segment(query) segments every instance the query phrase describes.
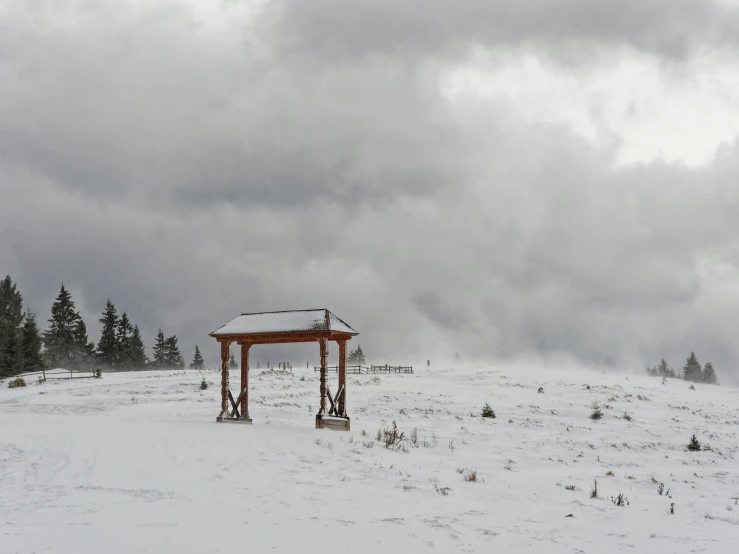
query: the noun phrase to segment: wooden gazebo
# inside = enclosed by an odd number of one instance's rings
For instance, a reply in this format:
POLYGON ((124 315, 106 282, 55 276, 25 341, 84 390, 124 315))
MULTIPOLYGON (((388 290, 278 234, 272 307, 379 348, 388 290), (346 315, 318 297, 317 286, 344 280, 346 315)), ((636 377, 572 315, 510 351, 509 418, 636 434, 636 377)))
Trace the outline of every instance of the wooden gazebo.
POLYGON ((359 334, 342 320, 326 309, 287 311, 242 314, 210 334, 221 344, 221 411, 216 421, 250 423, 248 399, 248 389, 249 351, 252 345, 308 342, 318 342, 320 354, 320 408, 316 416, 316 427, 350 430, 350 420, 346 413, 346 341, 359 334), (238 398, 234 399, 229 387, 229 373, 230 345, 233 341, 241 346, 241 379, 238 398), (338 386, 336 394, 333 398, 326 385, 328 346, 329 341, 337 341, 339 350, 338 386), (327 395, 331 406, 327 413, 326 408, 327 395))

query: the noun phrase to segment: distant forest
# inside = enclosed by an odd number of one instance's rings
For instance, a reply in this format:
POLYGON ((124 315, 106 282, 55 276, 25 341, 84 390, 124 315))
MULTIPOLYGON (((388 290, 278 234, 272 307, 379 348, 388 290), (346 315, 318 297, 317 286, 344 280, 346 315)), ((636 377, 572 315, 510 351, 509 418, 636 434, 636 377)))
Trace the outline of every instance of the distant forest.
MULTIPOLYGON (((39 327, 36 314, 23 306, 23 297, 9 275, 0 284, 0 379, 21 373, 59 367, 74 369, 130 370, 184 368, 185 363, 179 349, 177 335, 166 336, 160 328, 157 333, 151 359, 147 355, 138 325, 133 324, 125 311, 119 315, 113 302, 108 300, 99 320, 102 326, 101 336, 97 345, 89 341, 86 324, 78 311, 70 293, 63 284, 51 307, 51 314, 47 329, 42 331, 39 327)), ((204 362, 197 345, 190 368, 202 370, 204 362)))
POLYGON ((647 367, 647 373, 651 376, 660 376, 664 378, 678 378, 693 382, 712 384, 719 384, 716 372, 711 362, 707 362, 703 368, 694 352, 691 353, 681 371, 676 372, 673 368, 669 367, 666 361, 663 358, 658 366, 651 367, 647 367))

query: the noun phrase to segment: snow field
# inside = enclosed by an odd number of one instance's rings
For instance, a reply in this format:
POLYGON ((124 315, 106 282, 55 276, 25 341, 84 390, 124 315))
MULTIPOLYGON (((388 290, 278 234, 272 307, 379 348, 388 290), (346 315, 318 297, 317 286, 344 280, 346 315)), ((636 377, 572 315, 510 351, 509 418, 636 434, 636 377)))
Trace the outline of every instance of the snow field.
MULTIPOLYGON (((252 426, 214 423, 220 405, 219 376, 216 370, 104 374, 104 378, 49 382, 11 390, 0 383, 0 553, 193 553, 234 551, 308 553, 350 549, 352 553, 401 552, 486 552, 501 548, 508 552, 739 552, 739 486, 738 471, 739 391, 729 388, 698 385, 691 391, 687 382, 642 376, 524 367, 467 366, 423 369, 412 375, 349 376, 347 408, 352 419, 351 433, 313 429, 318 403, 318 374, 299 368, 291 372, 251 370, 250 390, 252 426), (419 441, 404 440, 400 450, 388 449, 374 439, 378 429, 391 427, 393 420, 408 439, 416 428, 419 441), (693 432, 713 450, 690 453, 685 447, 693 432), (602 405, 604 418, 596 422, 587 418, 594 399, 602 405), (496 410, 497 419, 483 419, 478 415, 486 400, 496 410), (615 506, 610 499, 620 492, 628 498, 628 506, 615 506), (600 499, 589 498, 594 479, 598 480, 600 499), (211 385, 205 392, 198 389, 203 374, 211 385), (663 482, 671 497, 659 494, 656 482, 663 482), (477 471, 477 483, 463 480, 470 471, 477 471), (633 421, 621 418, 627 410, 633 421)), ((329 376, 329 385, 335 390, 335 374, 329 376)))

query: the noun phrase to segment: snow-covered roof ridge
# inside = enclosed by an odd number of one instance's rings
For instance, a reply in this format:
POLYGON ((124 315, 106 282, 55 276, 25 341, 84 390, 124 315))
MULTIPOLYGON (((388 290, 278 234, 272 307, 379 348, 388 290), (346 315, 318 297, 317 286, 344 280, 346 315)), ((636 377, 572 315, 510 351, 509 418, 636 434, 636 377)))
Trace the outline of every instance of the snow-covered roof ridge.
POLYGON ((269 333, 283 333, 313 331, 330 331, 358 335, 356 331, 329 310, 325 309, 278 311, 270 312, 244 313, 232 320, 215 331, 210 336, 236 335, 269 333))

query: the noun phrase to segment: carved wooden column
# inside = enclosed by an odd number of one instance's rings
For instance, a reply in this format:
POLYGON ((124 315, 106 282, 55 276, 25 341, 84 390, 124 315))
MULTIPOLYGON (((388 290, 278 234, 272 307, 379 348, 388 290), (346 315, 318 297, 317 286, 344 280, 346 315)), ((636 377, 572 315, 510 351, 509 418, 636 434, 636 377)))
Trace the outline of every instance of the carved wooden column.
POLYGON ((220 343, 221 347, 221 377, 222 381, 221 386, 221 394, 222 398, 221 413, 218 418, 219 422, 224 416, 228 416, 228 403, 229 381, 229 369, 228 365, 230 356, 229 342, 224 340, 220 343))
POLYGON ((319 338, 320 354, 320 408, 319 415, 324 415, 326 406, 326 393, 327 359, 328 352, 327 343, 327 339, 323 338, 319 338))
POLYGON ((241 414, 241 419, 251 421, 248 409, 248 365, 249 351, 251 344, 249 343, 241 343, 241 404, 240 408, 241 414))
POLYGON ((338 386, 338 390, 341 391, 338 400, 338 415, 342 416, 346 416, 345 402, 346 394, 346 340, 338 340, 339 350, 338 386))

